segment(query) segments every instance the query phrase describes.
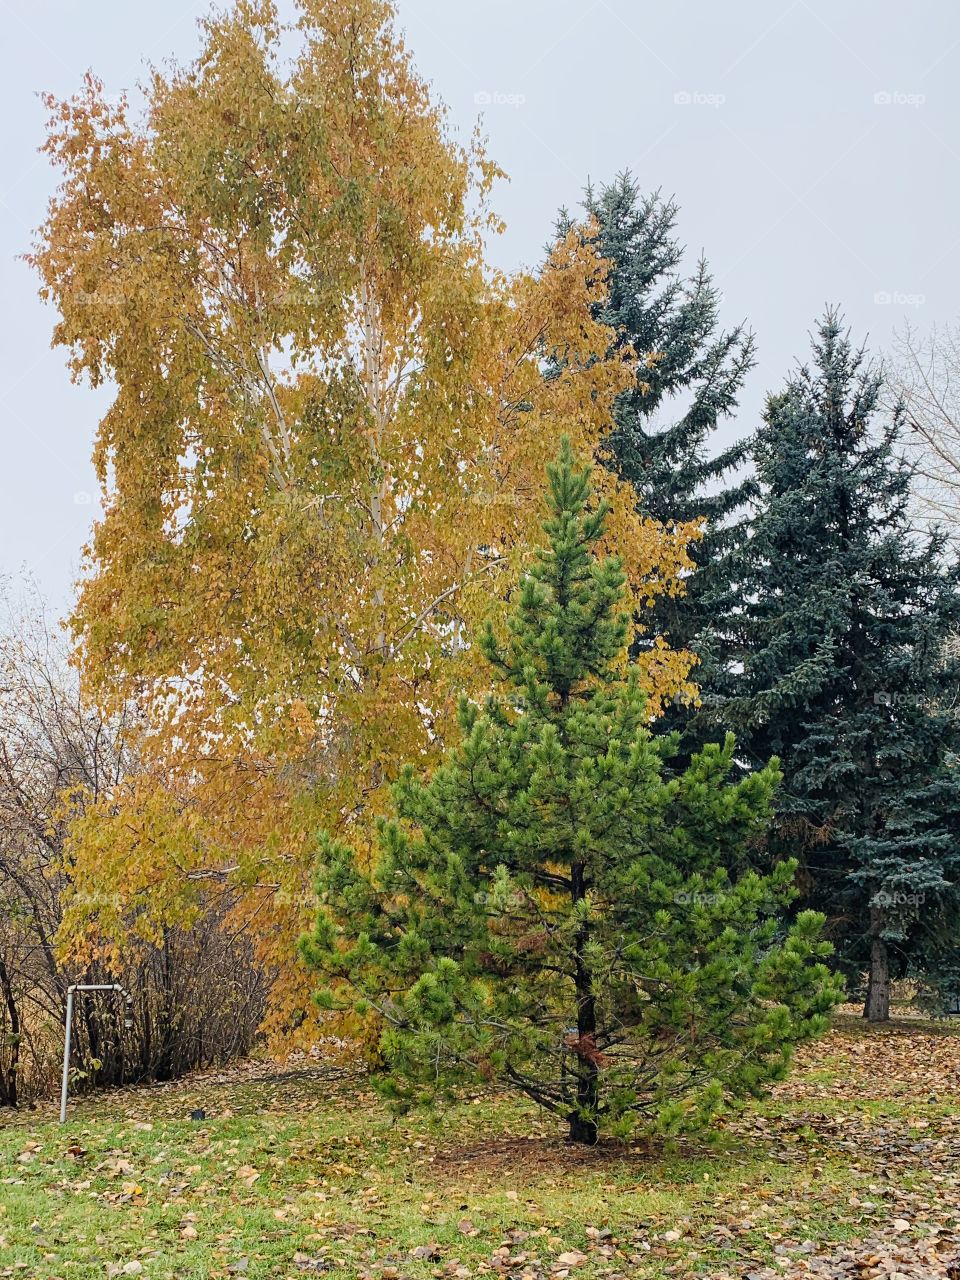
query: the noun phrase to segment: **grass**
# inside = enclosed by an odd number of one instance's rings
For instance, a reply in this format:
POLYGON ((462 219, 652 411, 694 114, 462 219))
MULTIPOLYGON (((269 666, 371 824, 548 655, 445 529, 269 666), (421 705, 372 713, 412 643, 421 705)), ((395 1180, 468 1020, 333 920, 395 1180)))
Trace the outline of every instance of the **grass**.
POLYGON ((918 1021, 877 1031, 841 1016, 830 1036, 803 1051, 792 1079, 723 1128, 716 1147, 691 1145, 669 1152, 610 1143, 589 1150, 566 1147, 552 1122, 507 1095, 467 1098, 433 1126, 420 1119, 394 1123, 361 1080, 321 1068, 288 1072, 257 1063, 161 1088, 126 1090, 76 1100, 63 1128, 50 1108, 0 1120, 0 1275, 43 1280, 134 1275, 166 1280, 311 1276, 401 1278, 500 1275, 533 1280, 548 1276, 738 1276, 789 1273, 790 1258, 853 1241, 875 1251, 877 1238, 915 1242, 931 1232, 945 1242, 960 1225, 960 1035, 918 1021), (195 1107, 206 1108, 204 1121, 188 1118, 195 1107))

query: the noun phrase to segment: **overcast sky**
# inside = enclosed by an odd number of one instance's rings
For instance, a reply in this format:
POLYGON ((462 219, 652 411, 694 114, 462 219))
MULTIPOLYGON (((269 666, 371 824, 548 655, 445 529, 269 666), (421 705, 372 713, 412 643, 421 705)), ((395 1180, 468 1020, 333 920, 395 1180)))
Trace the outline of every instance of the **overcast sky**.
MULTIPOLYGON (((840 304, 856 334, 881 352, 906 319, 924 329, 960 315, 960 222, 958 218, 960 5, 934 0, 692 0, 482 0, 400 0, 401 19, 421 72, 430 80, 465 137, 482 112, 492 154, 512 176, 495 201, 509 228, 493 249, 500 265, 535 264, 560 206, 576 204, 585 181, 601 182, 629 167, 646 189, 660 188, 681 204, 680 231, 692 260, 703 250, 722 289, 727 323, 747 318, 757 334, 760 361, 750 381, 737 430, 755 426, 766 389, 775 388, 807 345, 807 332, 827 302, 840 304)), ((45 118, 36 91, 72 92, 92 67, 112 94, 135 86, 148 62, 190 59, 199 45, 195 19, 208 5, 127 0, 0 0, 5 38, 0 79, 3 127, 0 161, 0 410, 3 432, 0 573, 31 572, 59 611, 67 610, 97 498, 89 453, 108 392, 70 385, 63 353, 48 347, 54 313, 40 304, 31 271, 20 261, 53 189, 53 176, 37 151, 45 118)))

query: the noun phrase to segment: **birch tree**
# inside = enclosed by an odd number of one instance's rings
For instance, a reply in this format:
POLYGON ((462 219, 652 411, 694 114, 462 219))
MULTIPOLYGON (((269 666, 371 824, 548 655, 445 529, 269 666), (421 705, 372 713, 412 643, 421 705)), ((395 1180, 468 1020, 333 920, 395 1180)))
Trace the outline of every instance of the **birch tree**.
MULTIPOLYGON (((385 785, 405 759, 431 757, 452 721, 453 690, 479 679, 466 639, 479 615, 499 610, 541 514, 540 474, 562 430, 585 455, 595 457, 630 369, 607 353, 610 334, 591 318, 607 277, 593 238, 574 228, 540 271, 507 276, 487 266, 484 242, 500 228, 489 198, 499 172, 476 135, 462 146, 414 68, 385 0, 300 0, 294 29, 284 29, 271 2, 243 0, 203 25, 203 51, 192 66, 151 74, 143 116, 107 99, 94 76, 70 102, 52 101, 47 153, 64 175, 32 254, 75 377, 116 388, 95 443, 105 514, 94 530, 73 624, 86 679, 106 703, 135 698, 150 727, 140 752, 162 763, 108 798, 109 811, 74 830, 74 874, 113 878, 123 903, 111 931, 122 940, 135 903, 139 929, 193 909, 200 886, 244 887, 235 915, 283 977, 274 1030, 291 1031, 302 1021, 304 984, 289 973, 293 939, 312 909, 308 848, 321 824, 368 846, 385 785)), ((612 509, 609 536, 620 547, 638 604, 679 586, 694 528, 644 521, 611 475, 597 480, 612 509)), ((686 680, 689 658, 655 645, 645 662, 652 708, 686 680)))

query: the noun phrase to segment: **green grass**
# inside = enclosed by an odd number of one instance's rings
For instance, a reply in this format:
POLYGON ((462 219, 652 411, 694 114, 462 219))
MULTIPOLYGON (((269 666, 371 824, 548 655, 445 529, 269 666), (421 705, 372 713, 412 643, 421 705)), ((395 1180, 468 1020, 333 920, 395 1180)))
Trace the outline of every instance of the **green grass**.
POLYGON ((434 1124, 418 1119, 393 1122, 362 1082, 325 1071, 279 1072, 260 1066, 158 1089, 129 1090, 76 1100, 63 1128, 49 1109, 0 1120, 0 1275, 83 1280, 125 1273, 161 1278, 330 1276, 334 1277, 541 1276, 735 1276, 812 1242, 855 1240, 899 1216, 914 1221, 960 1215, 956 1062, 960 1062, 960 1040, 920 1026, 878 1033, 843 1023, 824 1042, 806 1051, 794 1076, 776 1094, 726 1125, 715 1146, 686 1145, 670 1152, 611 1143, 589 1151, 566 1147, 553 1123, 507 1095, 466 1099, 434 1124), (197 1105, 208 1111, 203 1122, 188 1119, 197 1105))

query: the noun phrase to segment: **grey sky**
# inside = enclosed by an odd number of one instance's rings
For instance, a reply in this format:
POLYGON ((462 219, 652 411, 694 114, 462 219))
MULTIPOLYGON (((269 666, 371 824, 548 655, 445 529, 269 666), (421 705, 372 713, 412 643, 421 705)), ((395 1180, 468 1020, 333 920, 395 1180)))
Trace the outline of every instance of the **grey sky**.
MULTIPOLYGON (((536 263, 560 204, 574 205, 587 178, 600 182, 629 166, 644 185, 676 196, 681 206, 680 231, 692 257, 704 250, 725 296, 725 320, 748 318, 759 339, 759 364, 748 387, 738 429, 755 424, 765 390, 776 386, 806 345, 809 328, 827 301, 840 303, 856 333, 879 351, 905 319, 924 328, 960 315, 959 130, 960 5, 934 0, 741 0, 657 0, 400 0, 401 19, 420 68, 449 107, 464 137, 482 110, 492 154, 512 176, 495 201, 509 228, 493 249, 501 266, 536 263)), ((36 150, 45 117, 36 90, 70 93, 91 66, 113 94, 136 84, 146 62, 191 58, 198 44, 195 20, 207 3, 143 4, 128 0, 1 2, 5 40, 0 88, 4 126, 0 159, 0 411, 3 427, 0 573, 31 570, 57 609, 67 609, 87 530, 96 509, 89 450, 108 394, 70 385, 62 352, 48 348, 54 313, 40 304, 31 272, 15 256, 25 250, 53 187, 53 176, 36 150)))

